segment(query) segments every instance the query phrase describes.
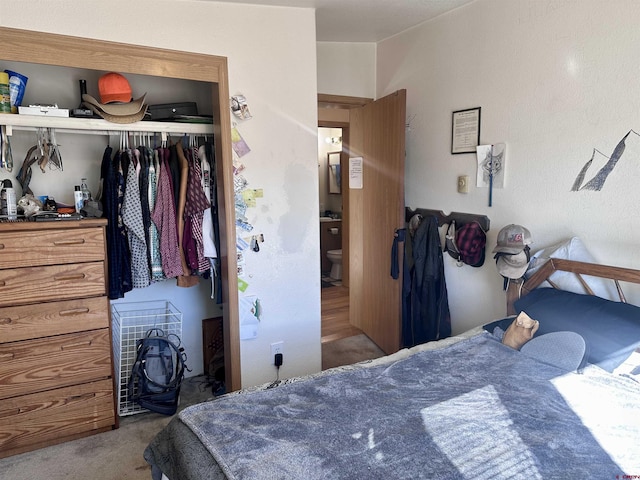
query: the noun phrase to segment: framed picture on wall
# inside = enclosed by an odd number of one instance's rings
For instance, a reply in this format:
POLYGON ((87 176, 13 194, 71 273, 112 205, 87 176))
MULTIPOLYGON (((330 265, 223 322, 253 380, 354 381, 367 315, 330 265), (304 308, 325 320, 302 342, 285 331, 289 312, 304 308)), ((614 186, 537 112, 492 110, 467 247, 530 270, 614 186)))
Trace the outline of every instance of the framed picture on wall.
POLYGON ((452 133, 451 154, 476 153, 476 148, 480 143, 480 129, 481 107, 477 107, 464 110, 454 111, 452 115, 452 133))

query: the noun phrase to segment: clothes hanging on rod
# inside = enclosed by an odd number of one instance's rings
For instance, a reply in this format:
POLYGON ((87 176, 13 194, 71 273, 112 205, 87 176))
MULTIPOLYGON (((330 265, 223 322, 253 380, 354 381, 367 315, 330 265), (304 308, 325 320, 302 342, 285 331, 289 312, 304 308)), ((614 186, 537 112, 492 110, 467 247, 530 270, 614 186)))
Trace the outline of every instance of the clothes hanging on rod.
MULTIPOLYGON (((149 229, 149 260, 151 268, 151 273, 152 281, 158 281, 164 279, 164 273, 162 267, 162 261, 160 253, 160 239, 158 229, 155 223, 151 221, 149 229)), ((148 149, 151 153, 151 158, 149 164, 149 181, 148 200, 150 215, 154 211, 157 197, 159 175, 161 170, 159 151, 148 149)))
POLYGON ((207 161, 209 165, 209 197, 211 206, 212 234, 208 229, 205 233, 205 254, 209 259, 211 264, 212 280, 212 287, 211 298, 217 299, 217 303, 222 303, 221 261, 218 255, 220 243, 220 239, 219 220, 217 198, 217 178, 213 139, 204 144, 204 149, 203 156, 207 161), (213 246, 209 245, 212 241, 213 246))
POLYGON ((175 147, 178 158, 180 169, 180 178, 178 204, 177 211, 178 233, 178 243, 180 256, 183 269, 183 274, 177 277, 177 282, 178 286, 189 287, 198 283, 198 277, 193 275, 186 258, 188 248, 192 240, 191 235, 190 225, 187 221, 188 219, 185 214, 189 176, 189 166, 181 144, 177 144, 175 147), (187 237, 187 241, 185 241, 185 232, 187 237))
POLYGON ((109 299, 121 298, 133 288, 143 288, 157 281, 176 278, 179 286, 189 287, 196 284, 203 278, 212 279, 212 296, 221 304, 221 293, 216 266, 219 241, 217 212, 209 200, 213 190, 211 172, 216 167, 212 146, 207 144, 185 147, 180 143, 152 148, 148 139, 136 148, 128 148, 128 137, 114 154, 110 146, 105 150, 101 170, 101 194, 108 223, 109 299), (213 246, 205 251, 205 237, 214 241, 213 246), (203 171, 207 174, 208 182, 203 179, 203 171), (127 258, 121 261, 115 255, 127 258), (204 218, 207 214, 206 228, 204 218))
POLYGON ((205 146, 198 147, 198 156, 200 160, 202 169, 201 174, 201 185, 210 206, 203 212, 203 254, 205 258, 216 258, 218 257, 214 234, 214 230, 212 218, 212 192, 211 179, 212 177, 211 166, 208 159, 205 146))
POLYGON ((109 288, 108 297, 113 300, 124 297, 125 293, 132 290, 131 267, 127 237, 127 233, 121 218, 121 207, 124 196, 124 178, 122 172, 122 165, 121 158, 124 151, 118 150, 112 158, 113 150, 110 146, 106 146, 101 165, 102 197, 103 213, 108 222, 106 226, 109 288))
MULTIPOLYGON (((152 158, 152 153, 145 143, 138 148, 140 153, 139 156, 139 198, 141 207, 143 227, 146 248, 147 264, 151 266, 150 241, 150 229, 151 225, 149 201, 149 192, 150 188, 149 181, 149 171, 150 155, 152 158)), ((151 271, 150 270, 147 273, 151 282, 151 271)))
POLYGON ((161 163, 155 206, 152 212, 152 219, 157 228, 159 233, 160 253, 162 269, 165 278, 175 278, 183 273, 178 249, 174 247, 178 245, 175 203, 174 198, 172 176, 169 164, 169 156, 170 152, 167 148, 163 148, 158 152, 161 163))
POLYGON ((129 156, 128 168, 126 173, 125 190, 121 213, 122 220, 126 228, 131 261, 132 283, 134 288, 143 288, 150 285, 150 272, 147 254, 147 245, 140 195, 140 153, 138 149, 124 151, 124 155, 129 156))
POLYGON ((190 223, 189 228, 191 235, 192 241, 185 250, 187 253, 187 262, 191 269, 200 273, 209 271, 209 263, 204 254, 204 215, 205 211, 210 210, 210 203, 204 190, 202 183, 202 160, 198 153, 198 148, 194 146, 186 150, 189 170, 187 189, 187 201, 185 205, 185 217, 190 223))

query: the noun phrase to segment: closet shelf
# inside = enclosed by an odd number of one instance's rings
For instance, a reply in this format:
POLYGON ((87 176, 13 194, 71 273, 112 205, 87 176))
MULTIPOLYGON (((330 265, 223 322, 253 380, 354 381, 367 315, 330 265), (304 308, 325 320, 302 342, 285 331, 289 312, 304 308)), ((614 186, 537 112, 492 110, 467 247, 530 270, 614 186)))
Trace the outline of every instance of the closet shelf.
POLYGON ((49 128, 69 130, 74 132, 106 135, 110 133, 129 132, 164 133, 174 134, 213 135, 213 124, 143 121, 126 124, 113 123, 102 119, 67 117, 53 117, 33 115, 7 114, 0 114, 0 125, 22 130, 34 130, 38 128, 49 128))

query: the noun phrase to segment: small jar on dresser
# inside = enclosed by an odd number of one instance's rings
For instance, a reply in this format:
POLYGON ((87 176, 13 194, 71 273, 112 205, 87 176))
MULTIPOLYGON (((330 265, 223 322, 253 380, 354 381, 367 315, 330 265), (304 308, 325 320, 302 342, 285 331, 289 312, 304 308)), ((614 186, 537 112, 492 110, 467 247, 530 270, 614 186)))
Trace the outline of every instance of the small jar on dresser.
POLYGON ((0 223, 0 458, 116 428, 118 419, 115 398, 109 304, 107 296, 105 219, 87 219, 55 222, 16 222, 0 223))

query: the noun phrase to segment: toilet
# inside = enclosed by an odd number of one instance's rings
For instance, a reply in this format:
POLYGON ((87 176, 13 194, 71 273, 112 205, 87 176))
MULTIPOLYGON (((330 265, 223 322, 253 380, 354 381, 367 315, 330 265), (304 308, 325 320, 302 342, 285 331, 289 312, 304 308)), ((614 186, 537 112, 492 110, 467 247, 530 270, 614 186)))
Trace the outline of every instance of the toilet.
POLYGON ((334 280, 342 280, 342 249, 336 249, 327 251, 327 258, 331 261, 332 265, 331 270, 329 276, 334 280))

